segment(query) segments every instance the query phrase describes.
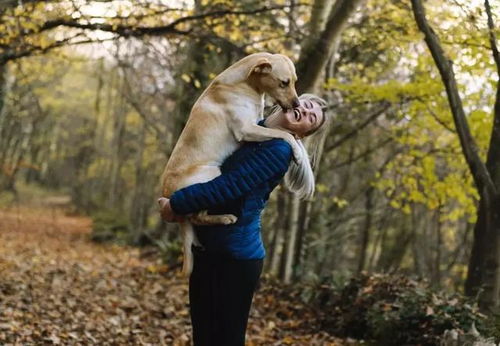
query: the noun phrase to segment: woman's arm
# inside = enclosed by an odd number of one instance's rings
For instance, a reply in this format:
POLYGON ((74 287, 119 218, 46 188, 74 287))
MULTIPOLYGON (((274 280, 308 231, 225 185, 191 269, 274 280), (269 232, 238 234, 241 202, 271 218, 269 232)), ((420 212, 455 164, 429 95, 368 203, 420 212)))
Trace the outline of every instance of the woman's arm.
POLYGON ((172 209, 176 214, 183 215, 189 214, 208 209, 213 207, 241 197, 249 192, 263 183, 272 179, 281 178, 287 172, 292 155, 292 151, 290 145, 284 141, 275 139, 267 142, 263 142, 247 155, 246 160, 235 169, 225 173, 208 182, 191 185, 175 192, 170 199, 170 205, 172 209))

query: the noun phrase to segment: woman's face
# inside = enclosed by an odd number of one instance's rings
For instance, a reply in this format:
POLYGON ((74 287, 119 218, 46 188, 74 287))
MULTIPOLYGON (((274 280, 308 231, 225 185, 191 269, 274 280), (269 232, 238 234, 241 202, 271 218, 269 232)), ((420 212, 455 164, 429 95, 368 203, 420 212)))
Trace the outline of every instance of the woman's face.
POLYGON ((300 104, 297 108, 291 109, 284 112, 282 110, 282 114, 281 126, 300 137, 303 137, 315 130, 322 124, 324 115, 320 105, 313 101, 301 99, 303 100, 299 100, 300 104))

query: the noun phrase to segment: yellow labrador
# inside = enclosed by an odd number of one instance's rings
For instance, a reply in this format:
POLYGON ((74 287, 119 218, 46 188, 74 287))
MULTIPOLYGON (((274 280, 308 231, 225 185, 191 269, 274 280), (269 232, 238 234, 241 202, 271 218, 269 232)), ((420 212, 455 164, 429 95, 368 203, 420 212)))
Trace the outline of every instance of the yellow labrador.
MULTIPOLYGON (((257 125, 262 116, 264 104, 264 95, 268 94, 282 107, 288 109, 298 105, 298 98, 294 86, 297 79, 294 65, 290 59, 281 54, 257 53, 248 56, 235 63, 216 77, 198 99, 192 108, 189 118, 169 159, 162 176, 164 197, 169 197, 173 192, 186 186, 211 180, 221 174, 220 167, 225 159, 236 150, 242 141, 264 141, 273 138, 282 138, 292 145, 295 161, 301 160, 301 150, 293 136, 286 132, 257 125)), ((207 215, 205 211, 188 217, 188 221, 180 222, 184 238, 184 253, 183 274, 190 275, 193 263, 191 248, 193 243, 198 244, 192 224, 232 224, 238 219, 233 215, 207 215)))

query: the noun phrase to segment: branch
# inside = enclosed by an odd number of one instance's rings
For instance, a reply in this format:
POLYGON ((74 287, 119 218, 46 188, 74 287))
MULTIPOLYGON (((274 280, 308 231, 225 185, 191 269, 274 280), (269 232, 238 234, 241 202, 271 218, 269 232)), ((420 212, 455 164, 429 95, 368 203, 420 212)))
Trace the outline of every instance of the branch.
POLYGON ((436 121, 437 122, 447 130, 452 133, 456 133, 456 131, 449 126, 446 122, 439 118, 437 114, 431 109, 427 103, 424 103, 425 106, 427 110, 436 121))
POLYGON ((43 54, 48 52, 54 49, 63 47, 68 46, 73 46, 86 44, 101 43, 111 41, 115 38, 105 39, 90 39, 78 41, 72 41, 81 36, 81 34, 77 34, 77 35, 60 40, 53 43, 47 46, 43 47, 34 45, 24 49, 25 50, 11 51, 0 55, 0 66, 5 64, 9 61, 15 60, 36 54, 43 54))
POLYGON ((439 71, 447 93, 449 102, 462 149, 464 155, 479 193, 482 197, 486 192, 489 195, 496 195, 496 188, 493 182, 485 164, 481 161, 478 148, 474 139, 471 134, 465 115, 461 99, 458 90, 454 74, 451 60, 448 60, 440 44, 437 36, 426 20, 424 8, 420 0, 411 0, 414 16, 420 31, 424 34, 424 38, 439 71))
POLYGON ((156 122, 149 119, 149 115, 147 115, 141 102, 135 99, 132 95, 134 94, 127 75, 125 68, 122 67, 123 74, 124 78, 125 91, 120 91, 122 96, 123 96, 136 111, 141 118, 142 118, 145 123, 147 127, 153 129, 154 133, 155 133, 157 138, 161 141, 167 138, 165 131, 161 130, 159 126, 157 126, 156 122))
POLYGON ((369 112, 371 113, 368 117, 364 122, 354 128, 354 129, 332 144, 327 150, 329 152, 333 150, 341 145, 348 140, 356 135, 360 131, 375 120, 387 110, 392 104, 385 102, 378 108, 369 112))
POLYGON ((66 19, 59 19, 55 20, 49 21, 40 27, 38 33, 56 28, 61 26, 86 30, 97 30, 114 33, 124 37, 151 35, 188 35, 192 30, 185 31, 176 29, 174 25, 170 24, 165 26, 155 27, 136 27, 124 25, 119 25, 100 23, 82 23, 75 21, 70 21, 66 19))
MULTIPOLYGON (((208 18, 219 18, 237 15, 254 15, 277 10, 284 10, 290 7, 290 5, 285 5, 281 6, 266 6, 251 10, 220 10, 212 11, 195 15, 191 15, 176 19, 166 25, 156 26, 136 26, 124 24, 100 23, 92 23, 88 21, 81 21, 90 18, 81 18, 77 19, 65 18, 60 18, 47 21, 36 29, 25 29, 16 40, 22 41, 24 37, 35 35, 60 27, 62 27, 85 30, 98 30, 115 34, 122 37, 162 36, 160 35, 173 36, 185 36, 193 34, 194 28, 182 29, 178 27, 184 23, 195 23, 208 18)), ((12 60, 30 55, 36 52, 44 53, 53 48, 61 46, 71 40, 61 40, 47 47, 28 46, 20 49, 19 47, 12 47, 7 44, 0 47, 0 65, 12 60)), ((108 20, 116 19, 116 17, 99 17, 99 19, 108 20)), ((301 6, 310 6, 303 3, 293 4, 294 7, 301 6)), ((172 9, 166 9, 165 12, 172 9)), ((241 53, 242 49, 238 49, 241 53)))
MULTIPOLYGON (((283 10, 291 6, 283 5, 285 6, 263 7, 252 10, 220 10, 203 13, 196 15, 192 15, 179 18, 166 25, 155 27, 143 27, 145 26, 135 27, 130 25, 98 23, 82 23, 78 21, 64 19, 60 19, 49 21, 40 27, 39 32, 41 32, 62 26, 87 30, 98 30, 115 33, 123 37, 151 35, 187 35, 191 33, 193 29, 185 30, 181 30, 177 28, 181 23, 194 22, 209 18, 217 18, 235 15, 253 15, 276 10, 283 10)), ((303 6, 306 4, 297 4, 294 6, 303 6)))
POLYGON ((487 15, 488 21, 487 19, 488 24, 489 34, 489 39, 493 55, 495 63, 497 68, 497 72, 500 77, 500 55, 497 44, 496 43, 495 28, 492 15, 491 8, 489 2, 489 0, 485 0, 485 7, 487 15))
POLYGON ((334 169, 342 167, 342 166, 349 165, 359 160, 368 156, 374 152, 384 147, 388 144, 392 143, 395 140, 391 137, 388 137, 379 143, 370 148, 363 152, 349 159, 333 165, 332 168, 334 169))

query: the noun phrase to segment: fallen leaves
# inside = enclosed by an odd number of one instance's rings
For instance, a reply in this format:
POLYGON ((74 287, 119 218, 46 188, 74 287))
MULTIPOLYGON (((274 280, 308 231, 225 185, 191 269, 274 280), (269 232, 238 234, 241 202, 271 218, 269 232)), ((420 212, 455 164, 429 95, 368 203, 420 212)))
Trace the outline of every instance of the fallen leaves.
MULTIPOLYGON (((65 345, 171 345, 178 346, 191 344, 191 331, 188 306, 187 281, 181 275, 178 269, 170 270, 154 256, 141 257, 140 249, 119 246, 94 244, 89 240, 90 220, 82 217, 71 217, 41 209, 37 211, 20 209, 15 211, 0 210, 0 345, 35 345, 42 344, 65 345)), ((314 318, 313 311, 298 303, 297 297, 287 297, 270 283, 263 282, 252 309, 247 335, 248 345, 337 345, 348 344, 325 333, 318 332, 312 322, 314 318)))

